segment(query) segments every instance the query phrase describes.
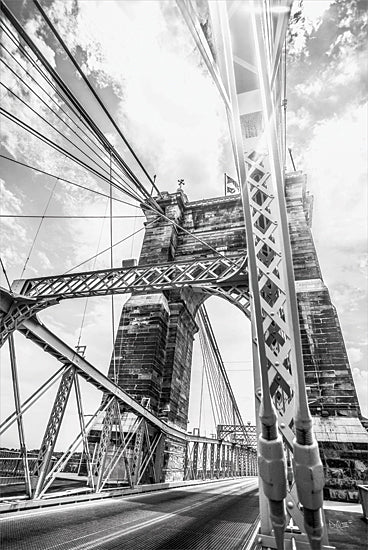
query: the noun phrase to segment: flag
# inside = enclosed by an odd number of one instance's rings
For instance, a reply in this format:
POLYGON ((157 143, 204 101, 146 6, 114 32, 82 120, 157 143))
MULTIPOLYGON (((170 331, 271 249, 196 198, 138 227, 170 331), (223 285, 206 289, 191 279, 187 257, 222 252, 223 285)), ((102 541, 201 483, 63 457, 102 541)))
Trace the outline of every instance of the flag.
POLYGON ((224 175, 225 177, 225 196, 228 195, 232 195, 239 194, 240 192, 240 187, 239 183, 230 177, 225 173, 224 175))

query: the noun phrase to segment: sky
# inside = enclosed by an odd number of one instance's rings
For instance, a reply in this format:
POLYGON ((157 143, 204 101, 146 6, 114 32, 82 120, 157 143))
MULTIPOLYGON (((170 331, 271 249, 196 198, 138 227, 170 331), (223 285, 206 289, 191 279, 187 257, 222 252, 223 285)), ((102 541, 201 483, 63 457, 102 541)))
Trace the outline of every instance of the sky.
MULTIPOLYGON (((294 2, 288 60, 288 147, 292 148, 297 168, 307 172, 309 190, 314 196, 313 232, 324 278, 338 312, 363 413, 367 415, 367 248, 366 65, 364 55, 364 27, 367 23, 364 2, 337 2, 304 0, 301 17, 298 2, 294 2)), ((155 175, 159 189, 174 192, 179 178, 184 178, 189 201, 223 194, 223 172, 235 177, 225 113, 222 102, 173 1, 48 1, 41 2, 53 22, 133 146, 151 176, 155 175)), ((11 281, 20 277, 23 270, 26 277, 63 273, 109 246, 109 223, 100 219, 45 219, 32 246, 40 219, 1 218, 1 254, 11 281)), ((109 200, 13 164, 1 159, 1 195, 2 213, 43 215, 47 204, 47 215, 104 216, 107 212, 109 200)), ((85 301, 69 301, 42 312, 40 319, 72 346, 77 344, 83 319, 81 343, 87 345, 87 358, 103 372, 107 372, 112 346, 110 299, 89 299, 84 315, 85 301)), ((237 309, 220 299, 212 298, 206 303, 214 329, 244 420, 254 421, 249 322, 237 309)), ((10 5, 49 61, 63 76, 109 138, 147 184, 142 174, 111 126, 101 114, 85 87, 55 43, 30 2, 13 0, 10 5)), ((6 120, 1 120, 1 153, 105 193, 109 193, 108 186, 66 160, 6 120)), ((17 360, 23 400, 58 367, 57 362, 16 333, 17 360)), ((114 242, 140 228, 143 222, 140 209, 114 202, 114 215, 132 217, 114 220, 114 242)), ((43 133, 59 140, 56 133, 2 86, 0 93, 3 107, 30 121, 43 133)), ((42 398, 33 413, 24 418, 29 446, 38 448, 40 436, 36 415, 47 417, 55 393, 55 389, 42 398)), ((2 66, 0 80, 58 128, 56 118, 2 66)), ((198 425, 201 353, 196 339, 193 356, 192 398, 189 427, 198 425)), ((1 352, 1 418, 7 416, 14 405, 9 394, 10 380, 8 349, 5 345, 1 352)), ((138 257, 143 231, 114 249, 114 266, 119 266, 123 258, 138 257)), ((61 448, 75 430, 75 404, 73 399, 58 443, 61 448)), ((93 413, 101 394, 82 383, 85 414, 93 413)), ((104 254, 79 269, 109 268, 109 254, 104 254)), ((209 436, 210 412, 207 405, 203 407, 202 426, 209 436)), ((16 446, 16 433, 14 429, 1 444, 16 446)), ((116 326, 124 298, 115 299, 116 326)), ((9 50, 14 54, 14 46, 4 38, 9 50)), ((4 54, 4 58, 13 67, 17 64, 4 54)), ((2 273, 1 286, 7 286, 2 273)))

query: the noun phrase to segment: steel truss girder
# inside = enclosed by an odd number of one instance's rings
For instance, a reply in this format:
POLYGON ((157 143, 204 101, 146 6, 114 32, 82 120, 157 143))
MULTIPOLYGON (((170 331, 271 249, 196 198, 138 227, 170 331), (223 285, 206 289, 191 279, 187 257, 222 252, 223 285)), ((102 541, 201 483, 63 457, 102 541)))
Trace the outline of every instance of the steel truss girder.
POLYGON ((221 287, 241 272, 245 275, 245 256, 227 258, 222 256, 214 259, 201 259, 191 262, 174 262, 157 265, 149 265, 87 272, 15 281, 12 286, 12 291, 16 294, 26 298, 49 299, 62 299, 136 292, 158 292, 190 285, 197 286, 215 284, 221 287))
POLYGON ((19 329, 20 332, 62 363, 71 365, 75 367, 77 373, 98 389, 102 391, 107 395, 113 397, 127 409, 133 412, 139 417, 144 418, 149 424, 154 426, 163 433, 183 441, 211 442, 218 441, 211 438, 190 435, 183 431, 167 424, 138 402, 90 363, 84 358, 76 353, 76 351, 54 334, 36 318, 32 318, 25 321, 19 329))
POLYGON ((155 468, 155 462, 153 458, 154 454, 160 443, 163 438, 162 433, 158 432, 154 436, 151 440, 148 428, 147 423, 145 423, 145 434, 147 447, 147 451, 143 458, 141 462, 137 484, 139 484, 142 478, 150 463, 152 464, 152 470, 154 482, 157 482, 157 478, 155 468))
MULTIPOLYGON (((108 405, 108 403, 103 406, 100 406, 85 426, 83 417, 83 427, 74 440, 45 477, 42 489, 39 493, 38 498, 42 498, 57 476, 69 461, 81 442, 83 442, 86 456, 88 476, 88 483, 92 490, 96 489, 93 477, 92 465, 92 461, 88 462, 90 458, 88 449, 86 452, 84 441, 93 427, 95 421, 103 414, 108 405)), ((75 376, 74 383, 76 384, 78 380, 78 376, 75 376)))
POLYGON ((248 425, 242 425, 244 426, 229 424, 219 424, 217 427, 217 435, 218 439, 224 439, 229 437, 232 442, 236 442, 240 443, 244 445, 248 445, 256 450, 257 448, 257 435, 256 426, 248 425), (247 436, 246 442, 244 439, 244 431, 247 436))
POLYGON ((16 297, 4 289, 0 288, 0 347, 4 344, 8 336, 16 330, 22 323, 25 319, 30 318, 35 315, 40 311, 48 307, 57 303, 57 300, 47 300, 46 302, 33 299, 27 299, 23 297, 16 297))
POLYGON ((37 483, 33 496, 37 499, 43 488, 44 482, 48 472, 50 463, 63 418, 70 393, 75 378, 76 370, 74 366, 68 365, 66 368, 61 380, 43 439, 39 452, 33 475, 38 476, 37 483))
POLYGON ((139 473, 141 466, 143 446, 145 429, 145 423, 142 418, 142 420, 136 432, 135 437, 133 452, 131 471, 132 486, 134 487, 138 482, 139 477, 139 473))
POLYGON ((184 479, 188 480, 193 479, 217 479, 242 475, 257 475, 257 451, 244 445, 239 445, 224 441, 212 440, 212 442, 191 441, 187 444, 185 464, 186 463, 184 479))
MULTIPOLYGON (((130 429, 127 437, 124 436, 124 429, 119 404, 116 398, 112 398, 115 403, 115 413, 109 417, 111 425, 110 433, 111 435, 113 424, 118 428, 121 444, 115 451, 109 462, 102 472, 101 479, 101 483, 99 488, 101 491, 109 480, 110 476, 121 458, 123 457, 128 483, 131 488, 132 485, 131 469, 127 455, 127 450, 132 439, 142 420, 137 417, 130 429)), ((105 417, 104 422, 107 421, 105 417)))

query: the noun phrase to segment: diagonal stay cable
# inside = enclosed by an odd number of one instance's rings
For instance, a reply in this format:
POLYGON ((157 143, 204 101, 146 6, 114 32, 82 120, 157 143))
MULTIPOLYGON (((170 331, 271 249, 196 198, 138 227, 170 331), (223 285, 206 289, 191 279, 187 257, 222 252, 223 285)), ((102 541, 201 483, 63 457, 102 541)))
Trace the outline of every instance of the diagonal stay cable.
POLYGON ((49 18, 38 1, 39 0, 33 0, 36 7, 59 42, 90 91, 93 95, 107 117, 119 135, 126 145, 140 167, 158 194, 159 191, 155 184, 154 180, 150 176, 140 160, 129 143, 121 130, 111 115, 95 90, 89 81, 87 77, 66 45, 62 38, 49 18))
MULTIPOLYGON (((109 181, 106 177, 84 163, 73 155, 57 144, 45 137, 25 123, 1 107, 0 108, 0 113, 19 125, 33 135, 51 146, 60 152, 61 152, 103 180, 109 183, 109 181)), ((195 235, 183 227, 149 204, 145 203, 141 203, 144 208, 150 210, 195 240, 196 240, 215 253, 219 257, 225 260, 229 264, 233 265, 236 268, 241 267, 231 259, 223 254, 201 238, 195 235)), ((125 191, 132 199, 139 200, 135 196, 131 196, 127 191, 125 191)), ((113 185, 115 186, 115 181, 113 185)))
MULTIPOLYGON (((20 24, 9 9, 5 6, 4 12, 6 16, 25 42, 41 61, 52 76, 76 108, 80 110, 83 117, 85 117, 88 122, 102 141, 102 143, 110 147, 116 161, 120 163, 120 161, 125 165, 126 163, 122 160, 120 156, 106 139, 86 112, 73 95, 59 76, 53 69, 42 54, 22 28, 20 24)), ((227 263, 229 263, 238 268, 239 266, 229 258, 217 250, 204 240, 185 229, 162 213, 161 209, 149 194, 148 195, 147 200, 150 204, 145 204, 144 207, 162 216, 167 221, 202 244, 207 248, 213 251, 216 255, 225 259, 227 263)), ((145 193, 148 193, 147 191, 144 187, 145 193)), ((98 176, 104 179, 101 175, 98 176)))
MULTIPOLYGON (((112 247, 108 247, 93 256, 92 256, 75 266, 63 273, 63 275, 65 275, 84 264, 102 254, 109 251, 111 249, 132 237, 145 229, 145 227, 143 227, 139 229, 120 240, 114 243, 113 243, 112 247)), ((152 220, 152 221, 148 223, 146 227, 151 224, 157 220, 152 220)))
MULTIPOLYGON (((79 139, 103 162, 107 164, 106 160, 93 149, 93 147, 82 138, 75 129, 70 126, 43 98, 28 84, 25 81, 3 58, 0 58, 0 63, 1 61, 23 85, 25 85, 30 92, 55 116, 79 139)), ((56 101, 54 101, 55 105, 60 109, 60 107, 56 101)), ((14 91, 7 88, 7 90, 14 94, 14 91)), ((105 156, 107 153, 101 149, 101 150, 105 156)), ((52 100, 53 99, 51 96, 47 96, 52 100)), ((29 74, 26 70, 25 73, 29 74)), ((3 83, 2 86, 6 87, 3 83)), ((3 46, 0 44, 1 48, 3 46)))
POLYGON ((7 283, 10 291, 11 291, 11 287, 7 272, 5 266, 1 257, 0 255, 0 261, 1 267, 5 277, 7 283))
MULTIPOLYGON (((37 138, 75 162, 90 172, 104 181, 110 183, 109 179, 105 176, 93 168, 58 144, 45 136, 8 111, 0 107, 0 113, 7 118, 16 124, 21 127, 32 135, 37 138)), ((142 202, 140 198, 125 190, 124 192, 131 198, 140 202, 142 202)), ((117 186, 115 182, 112 185, 117 186)))
POLYGON ((100 165, 90 156, 77 145, 71 141, 68 137, 59 130, 50 122, 34 109, 24 100, 19 96, 12 90, 7 86, 4 83, 0 82, 1 87, 2 86, 18 100, 29 109, 38 117, 49 126, 63 138, 96 165, 99 169, 108 174, 108 171, 100 165))
POLYGON ((7 5, 2 2, 2 11, 6 17, 22 39, 42 63, 55 82, 80 114, 86 121, 105 148, 113 153, 114 157, 121 167, 131 179, 144 196, 153 204, 157 204, 145 187, 140 183, 135 175, 124 160, 112 145, 87 112, 64 81, 52 66, 24 29, 7 5))
MULTIPOLYGON (((83 330, 86 315, 89 301, 89 297, 87 296, 85 300, 84 308, 81 322, 79 334, 77 342, 76 349, 78 349, 79 348, 83 330)), ((96 254, 99 252, 103 231, 105 219, 108 216, 104 216, 103 222, 102 222, 96 249, 96 254)), ((95 256, 94 261, 92 267, 93 271, 95 269, 97 258, 97 256, 95 256)), ((106 214, 109 203, 107 200, 105 210, 105 214, 106 214)))
MULTIPOLYGON (((89 155, 67 137, 51 123, 46 119, 38 112, 34 109, 25 101, 21 98, 12 90, 7 86, 0 82, 1 87, 2 86, 28 108, 38 117, 42 120, 63 138, 73 146, 95 164, 100 169, 108 175, 110 171, 100 165, 89 155)), ((120 174, 116 174, 119 179, 123 185, 127 185, 131 192, 135 194, 135 191, 130 184, 123 179, 120 174)), ((109 164, 103 159, 93 151, 89 145, 85 143, 83 139, 77 136, 92 150, 105 165, 109 168, 109 164)), ((61 119, 60 120, 66 124, 55 112, 51 109, 54 115, 61 119)), ((126 188, 122 186, 121 190, 126 193, 126 188)), ((115 182, 119 185, 121 185, 120 182, 115 182)), ((75 133, 73 129, 73 133, 75 133)))
MULTIPOLYGON (((27 168, 45 175, 55 178, 68 184, 82 189, 98 195, 104 197, 109 198, 109 195, 82 185, 62 177, 43 170, 34 166, 27 164, 16 159, 13 159, 5 155, 0 154, 0 158, 2 158, 26 168, 27 168)), ((112 197, 114 201, 136 208, 136 205, 125 201, 116 197, 112 197)))
MULTIPOLYGON (((28 77, 49 99, 78 129, 99 151, 105 155, 107 155, 107 151, 100 146, 97 142, 92 139, 93 134, 89 135, 83 127, 81 127, 63 107, 32 75, 22 64, 16 57, 5 45, 0 43, 0 47, 11 57, 28 77)), ((75 112, 73 108, 58 91, 47 79, 45 74, 39 69, 41 68, 34 64, 34 67, 52 88, 56 95, 58 97, 66 104, 74 116, 78 116, 75 112)), ((13 73, 17 78, 21 79, 21 77, 11 66, 6 63, 5 59, 1 58, 0 59, 13 73)), ((22 53, 21 46, 19 42, 14 41, 15 44, 22 53)), ((29 87, 35 95, 36 93, 33 88, 29 87)), ((45 102, 49 108, 51 107, 45 102)), ((91 131, 88 127, 89 132, 91 133, 91 131)))
POLYGON ((8 26, 5 21, 0 18, 0 25, 1 29, 16 47, 27 61, 31 64, 32 67, 41 77, 53 91, 58 98, 63 102, 74 116, 83 124, 84 128, 78 125, 67 111, 47 92, 45 87, 40 84, 20 63, 13 54, 11 54, 3 44, 0 44, 2 48, 6 50, 17 63, 37 85, 50 99, 54 103, 58 106, 58 107, 102 153, 107 154, 107 150, 99 145, 98 137, 95 134, 92 129, 83 118, 78 113, 76 109, 66 96, 62 94, 61 89, 57 87, 32 57, 29 53, 16 38, 14 34, 8 26))
MULTIPOLYGON (((47 109, 63 123, 77 138, 81 140, 84 145, 88 147, 89 150, 109 168, 109 163, 100 154, 96 152, 94 148, 81 137, 75 129, 70 126, 47 102, 43 100, 40 96, 32 87, 27 84, 23 78, 19 75, 8 65, 4 59, 0 58, 0 60, 12 73, 21 83, 27 87, 35 97, 45 105, 47 109)), ((108 158, 111 153, 99 147, 96 143, 92 141, 90 137, 68 114, 37 82, 16 59, 12 56, 20 66, 51 100, 75 125, 91 142, 104 155, 108 158)), ((39 117, 43 120, 65 139, 68 141, 102 169, 102 167, 96 163, 96 161, 89 156, 60 132, 37 112, 36 112, 13 91, 3 84, 1 82, 1 85, 14 95, 28 107, 39 117)), ((125 180, 118 171, 115 174, 122 184, 128 186, 134 194, 135 191, 130 182, 125 180)), ((105 169, 105 173, 110 170, 105 169)), ((0 46, 4 48, 4 46, 0 44, 0 46)), ((9 53, 6 47, 5 50, 9 53)), ((117 166, 119 170, 121 168, 117 166)))

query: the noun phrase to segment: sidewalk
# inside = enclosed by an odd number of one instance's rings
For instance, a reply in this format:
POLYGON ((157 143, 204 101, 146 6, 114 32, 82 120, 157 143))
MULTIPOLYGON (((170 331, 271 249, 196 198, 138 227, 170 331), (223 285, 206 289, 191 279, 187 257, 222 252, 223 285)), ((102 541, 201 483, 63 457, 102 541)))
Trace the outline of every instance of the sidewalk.
POLYGON ((324 506, 326 521, 329 537, 329 542, 331 546, 335 546, 337 550, 367 550, 368 544, 368 523, 363 517, 362 505, 360 504, 329 501, 325 501, 324 506))

